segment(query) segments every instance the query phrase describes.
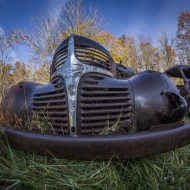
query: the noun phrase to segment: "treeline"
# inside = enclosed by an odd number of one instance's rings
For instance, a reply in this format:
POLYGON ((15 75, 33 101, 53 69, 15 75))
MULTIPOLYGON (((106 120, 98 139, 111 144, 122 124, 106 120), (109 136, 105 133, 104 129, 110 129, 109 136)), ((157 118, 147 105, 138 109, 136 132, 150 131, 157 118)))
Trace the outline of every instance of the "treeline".
POLYGON ((57 14, 48 14, 42 11, 32 19, 32 25, 30 33, 20 29, 11 30, 8 34, 4 34, 0 35, 0 98, 4 94, 7 88, 20 81, 28 80, 43 83, 47 83, 49 80, 49 67, 55 50, 62 40, 66 38, 71 34, 81 35, 92 39, 98 42, 108 49, 113 57, 116 63, 126 65, 134 69, 136 73, 146 70, 152 70, 163 71, 169 67, 178 64, 190 64, 190 12, 187 10, 182 11, 177 19, 178 19, 177 31, 174 34, 163 29, 157 30, 157 35, 153 37, 147 37, 141 36, 137 37, 124 35, 117 37, 106 29, 106 25, 102 15, 96 8, 91 5, 88 6, 84 4, 82 0, 69 0, 64 4, 60 5, 57 11, 57 14), (14 53, 20 45, 26 45, 29 51, 28 54, 30 62, 28 63, 22 63, 14 60, 14 53), (36 69, 34 64, 39 66, 36 69))

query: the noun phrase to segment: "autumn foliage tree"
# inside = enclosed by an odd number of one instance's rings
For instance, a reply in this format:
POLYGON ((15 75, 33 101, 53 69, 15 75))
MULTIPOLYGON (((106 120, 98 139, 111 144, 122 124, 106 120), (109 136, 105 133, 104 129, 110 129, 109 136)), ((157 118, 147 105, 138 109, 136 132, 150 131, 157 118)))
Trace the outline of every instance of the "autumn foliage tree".
POLYGON ((135 69, 136 70, 135 64, 136 62, 136 51, 135 42, 134 38, 130 37, 126 37, 126 35, 122 35, 122 36, 118 38, 114 35, 112 34, 108 31, 104 31, 95 35, 92 39, 96 41, 105 47, 110 53, 116 63, 119 64, 127 65, 135 69))
POLYGON ((115 62, 119 63, 121 60, 120 53, 121 55, 122 47, 119 45, 118 40, 115 35, 112 34, 108 31, 104 31, 100 33, 99 33, 95 35, 94 35, 92 39, 104 46, 111 54, 115 62))
MULTIPOLYGON (((10 69, 7 65, 7 72, 13 74, 12 79, 16 82, 31 79, 36 82, 45 83, 49 82, 49 69, 53 55, 57 47, 64 39, 73 34, 84 36, 92 39, 103 45, 111 54, 116 64, 122 64, 131 67, 137 73, 146 70, 155 70, 163 72, 167 68, 177 64, 190 64, 190 15, 189 11, 182 11, 178 18, 178 27, 177 36, 171 35, 162 30, 158 36, 156 46, 152 37, 136 37, 124 34, 118 37, 106 30, 102 14, 97 9, 91 5, 86 5, 83 0, 69 0, 60 5, 57 11, 59 14, 55 17, 53 13, 52 14, 41 11, 36 17, 32 18, 32 31, 29 33, 20 29, 12 30, 11 33, 11 38, 14 43, 23 44, 29 48, 30 52, 30 64, 37 65, 35 70, 26 66, 25 64, 18 61, 10 69), (33 74, 27 75, 29 70, 33 74)), ((2 68, 4 67, 4 61, 0 62, 2 68)), ((12 49, 7 46, 8 51, 12 49)), ((3 71, 1 68, 1 74, 3 71)))
POLYGON ((182 11, 178 18, 178 27, 177 34, 178 44, 180 59, 181 64, 190 64, 190 12, 187 10, 183 11, 182 11))
POLYGON ((175 34, 174 34, 170 31, 166 31, 166 29, 162 28, 161 28, 157 36, 156 40, 158 44, 158 51, 160 60, 160 64, 161 68, 159 68, 163 71, 175 65, 176 65, 177 61, 177 54, 176 41, 175 34))
MULTIPOLYGON (((54 16, 54 14, 48 14, 43 11, 40 12, 36 17, 32 18, 32 32, 28 33, 20 29, 12 30, 11 32, 14 42, 21 44, 28 45, 29 49, 32 54, 31 61, 36 64, 43 70, 44 79, 47 83, 49 80, 49 69, 54 52, 57 47, 61 42, 63 40, 71 34, 75 34, 85 36, 91 38, 102 30, 104 26, 103 23, 103 18, 96 8, 95 9, 92 5, 86 6, 82 0, 68 0, 66 3, 60 4, 58 12, 59 12, 57 19, 54 16)), ((39 71, 34 74, 38 75, 39 71)))
POLYGON ((12 62, 14 58, 13 53, 13 44, 11 43, 10 36, 9 36, 5 34, 1 34, 0 37, 0 96, 1 98, 7 89, 12 83, 12 81, 10 77, 10 73, 12 69, 11 60, 12 62))
POLYGON ((16 83, 18 83, 22 81, 26 81, 28 80, 30 76, 29 76, 31 73, 31 68, 26 66, 26 64, 22 62, 17 61, 17 63, 16 61, 13 67, 12 76, 12 80, 14 81, 14 85, 16 83))
POLYGON ((105 25, 103 15, 94 7, 91 4, 88 6, 85 5, 83 0, 68 0, 66 3, 61 5, 60 7, 59 24, 62 31, 61 35, 63 39, 73 34, 84 36, 89 38, 93 38, 93 37, 104 29, 105 29, 105 25))

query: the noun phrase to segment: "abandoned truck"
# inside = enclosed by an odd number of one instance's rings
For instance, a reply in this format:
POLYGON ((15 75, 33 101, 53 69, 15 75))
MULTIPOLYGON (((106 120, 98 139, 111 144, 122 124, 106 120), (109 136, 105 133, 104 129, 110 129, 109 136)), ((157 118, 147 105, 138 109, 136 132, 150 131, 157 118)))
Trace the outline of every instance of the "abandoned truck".
POLYGON ((166 70, 164 73, 170 77, 176 85, 182 97, 183 96, 185 98, 189 108, 190 106, 190 66, 186 65, 176 65, 166 70))
POLYGON ((122 159, 130 159, 153 155, 184 146, 190 143, 190 123, 186 124, 181 120, 187 115, 188 107, 186 101, 170 78, 165 74, 153 71, 145 71, 134 76, 133 71, 126 67, 116 65, 113 60, 109 52, 99 44, 92 40, 81 36, 71 35, 60 44, 55 52, 50 69, 50 83, 46 85, 30 82, 24 82, 14 85, 7 91, 2 100, 1 109, 5 119, 11 125, 5 126, 0 126, 6 135, 12 148, 44 155, 54 156, 59 158, 85 160, 108 160, 112 157, 122 159), (42 131, 38 125, 26 128, 17 127, 11 128, 7 126, 15 126, 17 118, 24 124, 28 124, 34 120, 40 120, 46 128, 42 131), (133 76, 127 79, 121 79, 119 73, 133 76))

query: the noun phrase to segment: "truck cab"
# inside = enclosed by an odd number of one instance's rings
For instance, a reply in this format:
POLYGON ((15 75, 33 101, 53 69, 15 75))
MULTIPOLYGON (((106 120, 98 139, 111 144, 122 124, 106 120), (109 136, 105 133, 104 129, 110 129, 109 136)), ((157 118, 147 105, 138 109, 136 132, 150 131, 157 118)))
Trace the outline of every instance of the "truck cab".
POLYGON ((190 106, 190 66, 186 65, 179 65, 171 67, 164 72, 167 75, 171 78, 176 85, 182 97, 183 96, 186 100, 189 108, 190 106))

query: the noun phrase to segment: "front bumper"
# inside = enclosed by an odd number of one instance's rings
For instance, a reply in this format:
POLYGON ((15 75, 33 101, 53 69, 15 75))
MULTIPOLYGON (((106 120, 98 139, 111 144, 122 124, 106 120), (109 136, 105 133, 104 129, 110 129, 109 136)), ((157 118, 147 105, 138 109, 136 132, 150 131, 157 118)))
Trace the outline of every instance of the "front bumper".
POLYGON ((120 159, 130 159, 144 157, 166 152, 186 145, 190 143, 190 123, 188 123, 171 129, 167 129, 154 131, 148 131, 142 132, 130 133, 123 135, 116 135, 82 136, 68 136, 49 134, 36 133, 10 129, 0 126, 0 129, 3 130, 7 137, 11 147, 17 149, 42 155, 52 156, 58 158, 70 159, 77 160, 99 160, 120 159))

